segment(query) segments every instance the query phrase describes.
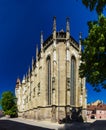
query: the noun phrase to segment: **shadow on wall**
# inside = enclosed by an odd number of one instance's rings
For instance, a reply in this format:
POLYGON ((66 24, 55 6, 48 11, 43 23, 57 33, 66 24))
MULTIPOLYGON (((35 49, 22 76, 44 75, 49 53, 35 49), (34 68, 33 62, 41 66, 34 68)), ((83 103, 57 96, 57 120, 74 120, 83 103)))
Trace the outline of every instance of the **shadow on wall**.
POLYGON ((66 123, 80 122, 84 122, 82 115, 81 116, 82 111, 82 107, 77 108, 75 107, 74 106, 70 112, 70 114, 67 114, 65 118, 61 120, 58 121, 59 124, 66 123))

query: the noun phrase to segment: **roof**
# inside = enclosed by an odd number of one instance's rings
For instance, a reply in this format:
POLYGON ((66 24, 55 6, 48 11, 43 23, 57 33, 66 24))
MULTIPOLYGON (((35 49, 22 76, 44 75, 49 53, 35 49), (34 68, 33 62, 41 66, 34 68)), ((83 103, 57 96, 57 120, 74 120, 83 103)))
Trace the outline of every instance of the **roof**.
MULTIPOLYGON (((66 32, 62 31, 58 32, 56 32, 56 40, 59 41, 66 41, 66 32)), ((53 42, 53 35, 52 34, 45 40, 47 41, 44 41, 43 46, 45 51, 53 42)), ((70 37, 70 41, 71 45, 77 49, 79 48, 79 45, 77 41, 71 36, 70 37)))
POLYGON ((97 110, 106 110, 106 104, 100 103, 97 105, 92 105, 92 104, 87 106, 87 110, 91 110, 91 111, 96 109, 97 110))
POLYGON ((101 103, 102 101, 98 99, 97 101, 96 99, 96 101, 91 104, 93 105, 97 105, 101 103))

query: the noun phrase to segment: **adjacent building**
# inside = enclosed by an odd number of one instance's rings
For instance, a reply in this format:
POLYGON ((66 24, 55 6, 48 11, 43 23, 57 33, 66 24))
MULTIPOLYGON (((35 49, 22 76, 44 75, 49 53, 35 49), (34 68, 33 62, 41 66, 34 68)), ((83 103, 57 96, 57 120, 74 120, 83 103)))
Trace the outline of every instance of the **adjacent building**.
POLYGON ((87 105, 87 120, 89 121, 93 119, 99 120, 102 119, 106 119, 106 104, 103 103, 103 101, 98 100, 93 103, 87 105))
POLYGON ((22 81, 18 78, 16 83, 16 87, 15 90, 17 99, 18 111, 18 115, 27 118, 32 118, 38 120, 50 120, 55 122, 66 117, 66 115, 70 113, 70 109, 72 109, 72 107, 82 107, 82 115, 85 120, 86 114, 86 93, 85 82, 85 78, 81 79, 79 76, 79 66, 81 62, 80 58, 81 56, 81 33, 79 39, 79 44, 71 35, 70 37, 70 33, 69 18, 66 19, 66 32, 62 31, 64 30, 58 31, 56 29, 56 17, 54 17, 53 20, 53 31, 51 35, 46 39, 46 41, 43 40, 43 33, 41 33, 41 37, 40 41, 41 43, 41 47, 40 51, 38 51, 38 47, 36 47, 36 60, 32 59, 32 65, 31 69, 29 68, 27 75, 24 76, 22 81))
POLYGON ((0 117, 4 116, 3 110, 0 110, 0 117))

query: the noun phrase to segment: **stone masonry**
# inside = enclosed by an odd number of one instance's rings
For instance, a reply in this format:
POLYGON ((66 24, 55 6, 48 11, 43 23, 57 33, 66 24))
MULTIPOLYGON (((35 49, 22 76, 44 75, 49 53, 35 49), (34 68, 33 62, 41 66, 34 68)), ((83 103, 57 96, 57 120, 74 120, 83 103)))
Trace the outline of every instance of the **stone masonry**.
POLYGON ((48 38, 46 41, 43 41, 43 33, 41 33, 41 47, 40 51, 38 51, 38 47, 36 47, 36 60, 32 59, 32 65, 31 70, 29 67, 28 73, 23 78, 21 82, 19 78, 18 78, 16 83, 16 87, 15 90, 17 99, 18 111, 18 115, 23 117, 26 118, 31 118, 37 120, 50 120, 54 122, 56 122, 60 119, 61 119, 65 118, 67 114, 69 114, 72 107, 82 107, 83 110, 82 113, 83 118, 85 119, 86 115, 86 93, 85 82, 85 78, 81 79, 79 76, 79 66, 81 62, 80 58, 81 56, 81 34, 79 39, 79 43, 77 43, 73 37, 70 34, 69 18, 66 19, 66 33, 62 30, 58 32, 56 30, 56 17, 54 17, 53 22, 53 32, 48 38))

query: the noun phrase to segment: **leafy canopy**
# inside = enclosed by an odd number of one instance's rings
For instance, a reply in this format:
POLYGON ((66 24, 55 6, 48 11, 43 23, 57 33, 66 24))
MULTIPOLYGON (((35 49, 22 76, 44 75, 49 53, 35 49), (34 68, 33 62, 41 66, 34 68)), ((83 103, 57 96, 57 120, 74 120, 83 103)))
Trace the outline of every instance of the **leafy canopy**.
POLYGON ((105 8, 106 4, 106 0, 82 0, 82 2, 86 7, 90 9, 90 11, 92 11, 96 9, 97 13, 100 14, 102 13, 104 8, 105 8))
POLYGON ((102 89, 100 88, 106 88, 106 17, 102 14, 106 6, 106 0, 82 0, 82 2, 86 7, 90 9, 90 11, 96 10, 96 11, 98 15, 98 20, 96 21, 92 21, 88 22, 88 28, 89 28, 88 32, 88 36, 83 41, 83 45, 84 49, 82 53, 82 57, 81 58, 82 62, 80 66, 80 76, 82 77, 86 77, 87 81, 94 87, 94 90, 99 91, 102 89))
POLYGON ((84 49, 82 53, 82 57, 81 58, 82 62, 80 68, 80 76, 83 77, 85 76, 86 77, 88 82, 92 85, 93 85, 94 89, 94 90, 98 91, 100 90, 99 86, 103 86, 101 87, 106 88, 106 18, 102 15, 100 15, 98 21, 94 22, 88 22, 89 29, 89 33, 87 38, 83 41, 84 49))
POLYGON ((7 114, 13 117, 13 116, 17 116, 17 108, 15 99, 16 99, 13 94, 12 92, 8 91, 7 91, 2 94, 1 103, 2 108, 5 114, 7 114))

